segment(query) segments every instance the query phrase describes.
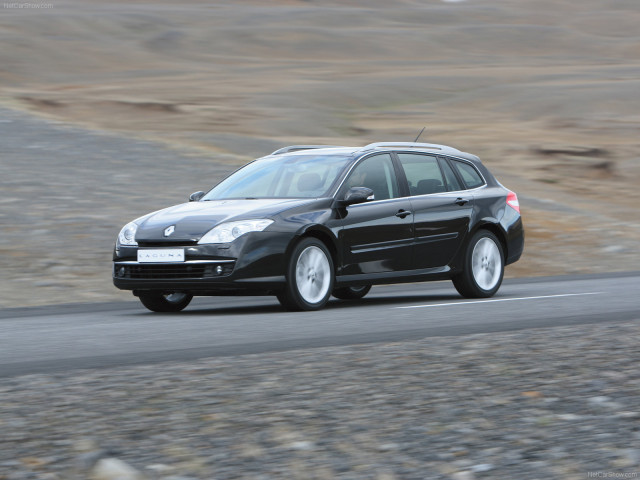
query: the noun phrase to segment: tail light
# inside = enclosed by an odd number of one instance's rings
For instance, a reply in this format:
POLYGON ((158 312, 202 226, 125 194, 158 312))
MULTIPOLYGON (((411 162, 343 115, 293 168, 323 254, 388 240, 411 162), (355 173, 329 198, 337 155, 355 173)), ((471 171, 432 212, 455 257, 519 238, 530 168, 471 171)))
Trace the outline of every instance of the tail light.
POLYGON ((519 213, 520 213, 520 209, 519 202, 517 196, 515 192, 509 191, 506 202, 507 204, 519 213))

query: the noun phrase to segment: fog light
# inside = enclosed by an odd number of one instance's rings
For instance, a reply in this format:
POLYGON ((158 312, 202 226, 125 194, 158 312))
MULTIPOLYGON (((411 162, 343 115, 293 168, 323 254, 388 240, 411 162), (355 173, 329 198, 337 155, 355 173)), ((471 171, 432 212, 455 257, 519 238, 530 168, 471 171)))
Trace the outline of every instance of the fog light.
POLYGON ((118 276, 123 277, 124 277, 125 273, 125 267, 120 267, 118 271, 118 276))
POLYGON ((216 272, 218 275, 222 275, 223 271, 223 267, 219 265, 216 268, 216 272))

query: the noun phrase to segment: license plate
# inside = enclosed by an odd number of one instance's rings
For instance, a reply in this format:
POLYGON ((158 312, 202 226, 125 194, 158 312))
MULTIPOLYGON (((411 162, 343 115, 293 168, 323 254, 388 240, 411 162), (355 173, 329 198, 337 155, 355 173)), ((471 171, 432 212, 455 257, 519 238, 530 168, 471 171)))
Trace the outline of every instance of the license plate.
POLYGON ((144 250, 138 250, 137 255, 138 262, 145 263, 153 262, 157 263, 178 262, 184 262, 185 258, 184 249, 146 249, 144 250))

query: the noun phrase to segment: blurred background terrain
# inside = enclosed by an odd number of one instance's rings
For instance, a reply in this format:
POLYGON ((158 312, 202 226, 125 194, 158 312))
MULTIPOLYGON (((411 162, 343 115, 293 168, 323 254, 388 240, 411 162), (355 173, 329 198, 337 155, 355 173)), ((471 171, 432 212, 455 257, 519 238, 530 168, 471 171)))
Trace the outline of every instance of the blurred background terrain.
POLYGON ((527 235, 525 255, 506 271, 511 276, 639 270, 640 194, 640 8, 636 0, 564 0, 525 2, 517 0, 419 1, 350 1, 321 2, 292 0, 215 2, 193 1, 63 1, 44 9, 0 8, 0 259, 0 307, 129 299, 131 294, 116 291, 110 280, 111 249, 121 225, 140 215, 185 200, 191 191, 205 190, 241 164, 286 145, 299 143, 361 145, 376 141, 412 141, 424 125, 428 128, 421 140, 446 144, 477 154, 506 186, 519 194, 527 235))

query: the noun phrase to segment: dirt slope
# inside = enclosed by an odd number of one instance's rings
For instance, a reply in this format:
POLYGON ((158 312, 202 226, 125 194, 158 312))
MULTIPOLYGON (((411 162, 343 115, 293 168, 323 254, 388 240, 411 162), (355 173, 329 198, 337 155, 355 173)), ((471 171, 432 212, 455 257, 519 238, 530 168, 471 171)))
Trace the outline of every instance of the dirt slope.
MULTIPOLYGON (((309 1, 235 2, 167 1, 109 2, 57 0, 50 9, 3 8, 0 17, 0 105, 89 129, 163 144, 169 153, 221 164, 220 173, 276 146, 297 143, 361 144, 383 140, 410 140, 427 124, 426 140, 448 144, 478 154, 506 185, 519 193, 527 228, 527 254, 508 271, 511 275, 639 269, 640 138, 640 7, 636 0, 539 1, 500 0, 436 1, 309 1)), ((51 223, 47 229, 64 237, 62 255, 87 265, 91 287, 74 275, 66 282, 79 290, 79 299, 113 298, 102 266, 90 266, 103 252, 102 236, 87 234, 98 242, 88 246, 55 225, 62 206, 34 216, 29 224, 51 223)), ((122 190, 106 214, 116 229, 139 192, 149 193, 152 209, 174 199, 160 192, 172 189, 171 178, 143 175, 132 158, 133 178, 121 182, 122 190)), ((17 200, 34 175, 20 166, 40 159, 44 180, 51 165, 23 138, 14 132, 12 148, 4 147, 0 167, 17 200)), ((30 254, 20 242, 22 202, 4 202, 1 213, 16 220, 3 242, 3 261, 30 254)), ((42 289, 41 301, 17 293, 2 306, 58 300, 56 275, 50 276, 52 294, 42 289)), ((56 168, 74 169, 76 157, 60 155, 56 168)), ((39 187, 55 196, 63 186, 42 181, 39 187)), ((84 179, 88 197, 101 184, 90 176, 84 179)), ((158 155, 157 168, 171 168, 172 155, 158 155)), ((17 274, 4 270, 2 283, 12 284, 17 274)), ((29 286, 35 271, 21 276, 29 286)), ((186 186, 187 193, 207 185, 186 186)), ((75 130, 70 144, 82 134, 75 130)), ((96 152, 109 160, 109 152, 96 152)))

